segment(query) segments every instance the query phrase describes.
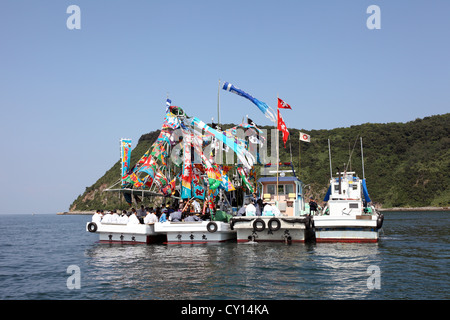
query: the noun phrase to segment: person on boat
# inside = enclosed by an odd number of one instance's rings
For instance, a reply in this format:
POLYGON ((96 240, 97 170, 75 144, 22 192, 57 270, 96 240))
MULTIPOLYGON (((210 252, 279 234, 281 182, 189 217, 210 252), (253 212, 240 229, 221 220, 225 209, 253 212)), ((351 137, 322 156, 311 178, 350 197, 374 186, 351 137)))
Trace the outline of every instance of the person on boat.
POLYGON ((107 211, 105 215, 103 217, 101 222, 104 223, 112 223, 112 216, 110 211, 107 211))
POLYGON ((264 205, 262 200, 260 199, 259 198, 256 202, 256 207, 255 205, 256 210, 255 214, 257 215, 255 216, 261 216, 263 211, 264 205))
POLYGON ((273 211, 273 207, 268 203, 266 203, 263 210, 263 214, 261 215, 266 216, 274 216, 273 211))
POLYGON ((255 216, 256 214, 256 207, 252 204, 254 203, 251 203, 247 205, 246 210, 245 212, 246 216, 255 216))
POLYGON ((244 204, 238 211, 236 215, 237 216, 245 216, 246 214, 246 212, 247 204, 244 204))
POLYGON ((127 224, 129 219, 127 213, 127 211, 125 210, 123 210, 121 215, 118 219, 118 224, 127 224))
POLYGON ((318 212, 317 211, 318 206, 316 201, 311 197, 310 198, 310 203, 309 201, 310 211, 310 215, 314 215, 318 212))
POLYGON ((118 223, 118 219, 119 217, 116 210, 112 210, 111 213, 111 223, 118 223))
POLYGON ((130 216, 127 224, 140 224, 140 222, 137 216, 136 210, 132 211, 132 212, 130 216))
POLYGON ((92 222, 99 223, 101 223, 102 218, 101 211, 99 210, 97 210, 92 217, 92 222))
POLYGON ((192 212, 190 212, 188 217, 187 217, 183 220, 186 222, 191 222, 200 221, 200 218, 192 212))
POLYGON ((182 205, 180 205, 178 210, 171 213, 170 214, 169 220, 172 222, 180 222, 182 219, 182 205))
POLYGON ((144 218, 144 224, 146 224, 158 222, 158 219, 155 214, 150 211, 150 208, 147 207, 146 210, 146 216, 144 218))
POLYGON ((201 208, 200 203, 196 200, 198 199, 194 199, 192 203, 194 211, 194 212, 198 213, 201 212, 201 208))
POLYGON ((137 214, 138 218, 144 218, 146 215, 146 211, 144 207, 144 205, 141 205, 140 209, 138 211, 137 209, 137 214))
POLYGON ((167 210, 168 209, 163 209, 163 210, 159 219, 159 222, 165 222, 169 221, 167 219, 167 214, 166 216, 167 210))

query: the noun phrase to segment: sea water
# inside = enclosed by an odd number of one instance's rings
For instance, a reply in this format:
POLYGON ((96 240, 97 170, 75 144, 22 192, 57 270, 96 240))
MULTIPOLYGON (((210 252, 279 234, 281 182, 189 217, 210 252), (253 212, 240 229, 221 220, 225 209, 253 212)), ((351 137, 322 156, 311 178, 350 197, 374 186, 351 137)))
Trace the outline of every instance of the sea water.
POLYGON ((450 212, 386 212, 380 241, 376 243, 316 243, 306 244, 262 243, 247 245, 232 242, 217 244, 175 245, 127 245, 98 243, 98 234, 86 232, 85 227, 91 216, 60 216, 55 214, 21 215, 0 215, 0 299, 39 300, 43 299, 68 300, 105 300, 116 299, 125 300, 146 299, 169 300, 174 299, 213 300, 234 299, 238 300, 337 299, 426 299, 433 300, 450 298, 449 256, 450 231, 450 212))

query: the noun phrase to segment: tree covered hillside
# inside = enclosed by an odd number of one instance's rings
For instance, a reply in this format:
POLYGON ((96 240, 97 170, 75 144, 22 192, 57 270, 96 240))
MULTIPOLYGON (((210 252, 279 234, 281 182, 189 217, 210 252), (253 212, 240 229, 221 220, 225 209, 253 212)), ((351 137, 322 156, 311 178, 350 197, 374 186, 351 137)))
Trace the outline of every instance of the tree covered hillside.
MULTIPOLYGON (((363 138, 365 176, 372 201, 384 207, 405 207, 450 206, 450 113, 447 114, 432 116, 405 123, 394 123, 380 124, 368 123, 347 128, 337 128, 330 130, 314 130, 308 131, 289 128, 290 135, 285 149, 280 134, 280 160, 284 162, 292 159, 297 171, 299 167, 299 146, 300 148, 300 179, 307 185, 305 194, 322 200, 326 192, 330 175, 330 169, 328 151, 328 139, 330 139, 333 176, 337 171, 337 167, 343 169, 346 164, 362 178, 362 171, 360 142, 359 137, 363 138), (299 131, 310 134, 311 143, 299 142, 299 131)), ((120 179, 120 159, 110 170, 95 183, 84 191, 70 206, 70 210, 84 210, 126 208, 126 204, 118 195, 102 191, 120 179)), ((154 131, 142 136, 131 154, 131 165, 135 164, 156 139, 160 131, 154 131)), ((274 127, 261 127, 269 130, 274 127)), ((223 125, 226 128, 233 125, 223 125)))

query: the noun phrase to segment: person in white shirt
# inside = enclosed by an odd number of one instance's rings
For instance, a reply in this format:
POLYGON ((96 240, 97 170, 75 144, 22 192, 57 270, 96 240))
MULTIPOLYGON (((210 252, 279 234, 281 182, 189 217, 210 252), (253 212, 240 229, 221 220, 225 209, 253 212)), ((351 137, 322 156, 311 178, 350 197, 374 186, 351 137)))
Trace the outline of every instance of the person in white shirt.
POLYGON ((92 222, 99 223, 101 223, 102 217, 100 210, 97 210, 92 217, 92 222))
POLYGON ((275 205, 273 206, 272 207, 272 212, 274 216, 280 216, 281 214, 281 213, 277 206, 275 205))
POLYGON ((122 214, 118 219, 118 223, 121 224, 127 224, 129 219, 128 218, 127 214, 125 210, 123 210, 122 214))
POLYGON ((256 207, 251 203, 247 205, 246 209, 245 213, 246 211, 246 216, 255 216, 256 214, 256 207))
POLYGON ((111 223, 118 223, 119 216, 116 211, 117 210, 113 210, 111 216, 111 223))
POLYGON ((199 213, 201 212, 201 207, 199 202, 195 199, 194 200, 192 203, 194 210, 194 212, 199 213))
POLYGON ((136 215, 136 211, 134 211, 130 216, 128 222, 128 224, 140 224, 140 222, 137 216, 136 215))
POLYGON ((150 213, 150 211, 147 211, 147 214, 144 218, 144 224, 146 224, 158 222, 158 218, 157 217, 154 213, 150 213))
POLYGON ((111 223, 112 216, 110 212, 111 211, 107 211, 107 212, 103 217, 101 222, 104 223, 111 223))
POLYGON ((274 216, 272 206, 268 203, 264 206, 263 215, 264 216, 274 216))

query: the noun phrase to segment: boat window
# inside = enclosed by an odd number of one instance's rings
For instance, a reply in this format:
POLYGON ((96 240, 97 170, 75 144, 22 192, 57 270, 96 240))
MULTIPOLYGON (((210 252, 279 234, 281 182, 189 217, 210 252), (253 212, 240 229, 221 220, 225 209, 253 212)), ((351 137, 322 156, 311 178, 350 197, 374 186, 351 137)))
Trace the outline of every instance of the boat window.
POLYGON ((294 186, 290 184, 289 185, 285 185, 285 194, 294 193, 294 186))
POLYGON ((353 184, 353 190, 357 190, 358 187, 357 184, 353 184))
POLYGON ((275 193, 275 185, 267 185, 267 193, 270 193, 268 194, 274 195, 275 193))
POLYGON ((357 209, 358 207, 358 203, 350 203, 349 205, 349 209, 350 208, 356 209, 355 208, 357 209))
POLYGON ((284 192, 284 185, 278 185, 278 192, 279 194, 283 194, 284 192))

